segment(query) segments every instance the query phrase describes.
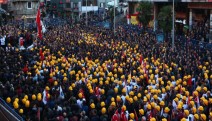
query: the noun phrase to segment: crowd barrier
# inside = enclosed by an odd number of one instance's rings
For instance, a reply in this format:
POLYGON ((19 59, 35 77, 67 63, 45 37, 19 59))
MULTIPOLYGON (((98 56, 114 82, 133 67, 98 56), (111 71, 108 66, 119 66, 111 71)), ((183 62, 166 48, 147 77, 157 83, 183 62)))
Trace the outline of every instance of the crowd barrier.
POLYGON ((0 112, 1 110, 0 117, 5 119, 0 119, 3 120, 8 121, 6 120, 11 121, 24 121, 24 120, 19 114, 15 112, 15 110, 8 105, 1 97, 0 100, 0 112))

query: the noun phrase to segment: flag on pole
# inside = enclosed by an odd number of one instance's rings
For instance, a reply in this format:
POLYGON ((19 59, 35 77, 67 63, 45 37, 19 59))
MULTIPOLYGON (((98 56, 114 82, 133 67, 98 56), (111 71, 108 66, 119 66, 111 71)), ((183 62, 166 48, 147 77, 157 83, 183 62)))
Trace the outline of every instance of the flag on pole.
POLYGON ((42 29, 40 15, 41 17, 40 9, 39 7, 37 13, 36 17, 36 21, 38 34, 39 39, 42 40, 42 35, 41 31, 42 29))
POLYGON ((59 97, 62 99, 64 99, 64 95, 61 85, 59 89, 60 93, 59 97))

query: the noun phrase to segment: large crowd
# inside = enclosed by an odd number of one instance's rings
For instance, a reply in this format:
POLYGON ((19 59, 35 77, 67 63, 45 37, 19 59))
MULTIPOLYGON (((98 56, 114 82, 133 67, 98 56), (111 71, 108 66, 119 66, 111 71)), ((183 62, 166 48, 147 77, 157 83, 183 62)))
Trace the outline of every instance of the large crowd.
MULTIPOLYGON (((207 50, 203 51, 199 47, 182 46, 180 40, 176 41, 174 49, 171 46, 171 42, 167 41, 162 44, 157 44, 156 37, 149 33, 140 32, 140 30, 131 26, 119 26, 115 34, 110 30, 102 28, 77 24, 73 26, 66 25, 54 27, 45 34, 42 40, 36 40, 37 45, 29 49, 21 50, 13 43, 17 43, 18 39, 12 39, 3 46, 0 50, 0 97, 4 99, 7 103, 27 121, 111 121, 202 121, 207 121, 212 120, 212 85, 212 63, 211 56, 212 52, 207 50)), ((15 27, 9 26, 2 32, 2 36, 10 34, 16 37, 23 36, 26 40, 27 32, 21 29, 17 31, 15 27)))

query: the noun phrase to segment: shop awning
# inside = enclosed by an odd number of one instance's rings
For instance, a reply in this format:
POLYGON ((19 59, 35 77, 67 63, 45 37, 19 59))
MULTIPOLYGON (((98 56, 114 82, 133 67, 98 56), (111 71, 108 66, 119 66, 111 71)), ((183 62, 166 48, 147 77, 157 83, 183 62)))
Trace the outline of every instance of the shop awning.
POLYGON ((176 19, 186 19, 186 13, 180 12, 176 12, 176 19))

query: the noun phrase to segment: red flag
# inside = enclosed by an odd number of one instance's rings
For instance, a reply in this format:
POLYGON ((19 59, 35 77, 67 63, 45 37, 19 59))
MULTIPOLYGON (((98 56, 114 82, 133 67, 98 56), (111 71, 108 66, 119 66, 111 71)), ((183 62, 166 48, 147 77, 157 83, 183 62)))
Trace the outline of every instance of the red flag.
POLYGON ((42 35, 41 30, 42 29, 41 26, 40 14, 41 16, 40 11, 40 9, 38 9, 36 18, 37 28, 38 32, 38 36, 40 40, 42 39, 42 35))
POLYGON ((84 91, 82 88, 78 91, 82 94, 82 98, 85 98, 84 91))
POLYGON ((134 108, 135 118, 135 120, 138 121, 138 117, 136 112, 134 108))
POLYGON ((39 52, 40 60, 43 61, 44 59, 44 54, 41 48, 39 52))
POLYGON ((191 104, 190 103, 190 96, 188 95, 187 105, 191 104))
POLYGON ((140 64, 142 64, 143 59, 141 55, 140 57, 140 61, 139 59, 140 64))
POLYGON ((199 97, 200 96, 195 96, 197 97, 193 100, 196 102, 198 108, 200 106, 199 97))
POLYGON ((149 121, 152 117, 152 110, 148 115, 148 116, 149 121))
POLYGON ((120 121, 118 110, 119 109, 117 109, 112 117, 112 120, 110 121, 120 121))
POLYGON ((99 87, 96 87, 95 90, 95 94, 98 98, 100 94, 99 90, 99 87))
POLYGON ((180 87, 180 94, 182 94, 183 93, 182 88, 182 84, 180 87))
POLYGON ((26 64, 24 68, 23 67, 23 72, 26 73, 28 72, 28 66, 26 64))
POLYGON ((123 121, 127 121, 127 118, 125 114, 125 112, 122 108, 121 113, 121 115, 120 120, 123 121))
POLYGON ((190 87, 192 84, 192 78, 189 78, 187 82, 187 83, 190 87))

